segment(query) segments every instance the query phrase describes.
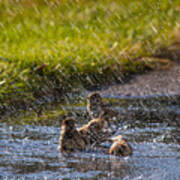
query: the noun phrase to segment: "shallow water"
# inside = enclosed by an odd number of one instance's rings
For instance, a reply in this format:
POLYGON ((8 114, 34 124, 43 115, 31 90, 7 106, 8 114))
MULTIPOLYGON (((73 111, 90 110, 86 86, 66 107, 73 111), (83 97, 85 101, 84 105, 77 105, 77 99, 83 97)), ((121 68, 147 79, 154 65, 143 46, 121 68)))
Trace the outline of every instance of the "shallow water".
MULTIPOLYGON (((154 99, 154 106, 151 106, 144 104, 140 106, 132 103, 128 106, 126 105, 119 107, 119 102, 124 100, 121 98, 117 97, 112 102, 113 108, 118 110, 123 120, 119 119, 119 128, 116 134, 123 134, 128 140, 133 148, 134 152, 131 157, 121 157, 111 156, 98 149, 80 153, 75 153, 68 155, 62 155, 57 148, 59 139, 60 127, 56 126, 44 126, 26 125, 22 126, 14 125, 9 125, 5 123, 0 123, 0 179, 164 179, 171 180, 180 179, 180 132, 179 125, 180 105, 178 103, 163 103, 160 107, 155 105, 159 102, 154 99)), ((74 109, 74 111, 84 111, 86 107, 71 107, 70 110, 74 109)), ((105 142, 104 146, 107 148, 111 145, 105 142)), ((106 100, 108 101, 112 101, 112 97, 106 100)), ((146 100, 148 101, 149 96, 146 100)))

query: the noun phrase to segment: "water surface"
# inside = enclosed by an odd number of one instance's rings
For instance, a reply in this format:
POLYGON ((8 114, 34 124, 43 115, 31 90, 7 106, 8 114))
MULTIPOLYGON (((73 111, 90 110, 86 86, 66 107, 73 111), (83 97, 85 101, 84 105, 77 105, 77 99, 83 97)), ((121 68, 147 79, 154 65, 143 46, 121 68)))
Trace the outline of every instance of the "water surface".
MULTIPOLYGON (((115 99, 111 98, 106 100, 112 103, 113 108, 117 109, 121 115, 121 119, 119 119, 119 128, 116 134, 123 134, 128 140, 133 148, 134 154, 130 157, 122 157, 110 156, 100 149, 93 149, 85 152, 66 155, 62 155, 57 148, 58 146, 60 131, 60 126, 17 125, 9 125, 5 123, 0 123, 0 179, 164 179, 171 180, 180 179, 180 136, 179 123, 180 107, 178 103, 174 104, 168 103, 161 104, 157 107, 158 101, 154 99, 154 106, 150 106, 144 103, 144 104, 139 105, 128 102, 129 106, 117 103, 124 100, 117 97, 115 99)), ((71 111, 85 112, 85 107, 69 106, 71 111)), ((82 116, 78 126, 85 123, 82 116)), ((105 143, 103 147, 109 148, 111 144, 105 143)), ((148 102, 148 99, 144 99, 148 102)))

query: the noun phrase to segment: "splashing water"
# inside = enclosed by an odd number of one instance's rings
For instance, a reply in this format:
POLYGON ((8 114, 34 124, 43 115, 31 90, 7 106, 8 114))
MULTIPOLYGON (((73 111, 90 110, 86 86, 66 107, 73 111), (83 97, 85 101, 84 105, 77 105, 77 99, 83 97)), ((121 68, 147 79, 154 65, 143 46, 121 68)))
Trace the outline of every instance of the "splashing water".
MULTIPOLYGON (((102 152, 101 150, 94 150, 80 153, 76 153, 65 156, 61 154, 57 148, 59 141, 60 127, 50 126, 46 126, 24 125, 25 126, 9 125, 4 123, 0 123, 0 178, 5 179, 17 178, 21 179, 26 178, 32 179, 36 178, 45 179, 80 179, 78 178, 87 179, 169 179, 180 179, 180 136, 179 125, 175 121, 179 121, 180 107, 178 104, 168 105, 161 105, 158 110, 157 106, 152 106, 148 110, 146 105, 140 106, 121 106, 119 109, 121 98, 117 98, 112 102, 116 105, 112 106, 119 111, 121 118, 126 118, 123 123, 119 120, 119 128, 117 134, 121 134, 125 136, 133 148, 134 154, 130 157, 123 158, 121 157, 111 156, 102 152), (173 119, 175 123, 170 123, 173 119)), ((84 111, 84 107, 74 107, 74 111, 84 111)), ((105 143, 104 146, 109 148, 111 144, 105 143)), ((113 99, 110 98, 107 100, 111 101, 113 99)), ((80 122, 80 125, 85 123, 80 122)))

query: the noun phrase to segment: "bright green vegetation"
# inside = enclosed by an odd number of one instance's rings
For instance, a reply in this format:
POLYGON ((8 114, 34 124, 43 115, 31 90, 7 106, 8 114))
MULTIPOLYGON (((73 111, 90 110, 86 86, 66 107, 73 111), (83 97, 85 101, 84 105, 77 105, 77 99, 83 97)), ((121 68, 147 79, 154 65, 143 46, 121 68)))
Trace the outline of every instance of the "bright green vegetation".
POLYGON ((152 64, 156 63, 156 60, 143 59, 139 57, 149 57, 154 54, 161 47, 166 47, 173 42, 176 35, 177 35, 180 24, 180 0, 155 0, 143 1, 135 0, 131 1, 125 0, 66 0, 15 0, 2 0, 0 3, 0 67, 0 100, 5 106, 12 105, 21 107, 25 104, 33 103, 37 98, 41 98, 47 96, 60 94, 80 84, 86 85, 99 84, 103 84, 105 80, 110 81, 119 76, 128 73, 140 72, 149 67, 154 67, 152 64))

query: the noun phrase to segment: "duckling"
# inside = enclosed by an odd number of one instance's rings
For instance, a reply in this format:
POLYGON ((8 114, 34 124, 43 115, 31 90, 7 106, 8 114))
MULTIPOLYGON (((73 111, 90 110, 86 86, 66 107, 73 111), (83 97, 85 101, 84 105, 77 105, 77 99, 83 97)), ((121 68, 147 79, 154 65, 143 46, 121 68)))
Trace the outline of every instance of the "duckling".
POLYGON ((81 136, 77 130, 75 126, 75 119, 70 117, 71 118, 66 118, 62 123, 62 128, 60 137, 59 148, 61 152, 66 152, 70 153, 71 152, 82 151, 86 149, 86 143, 84 139, 85 138, 81 136))
POLYGON ((89 95, 87 98, 87 110, 92 119, 98 118, 102 112, 107 112, 110 119, 111 118, 116 117, 118 114, 118 112, 111 109, 105 104, 104 104, 103 100, 101 96, 98 92, 94 92, 90 94, 89 95))
POLYGON ((113 141, 113 144, 111 146, 109 150, 109 154, 110 154, 118 156, 127 156, 132 155, 133 151, 132 152, 132 147, 130 145, 127 141, 127 140, 122 137, 122 135, 119 135, 113 138, 111 138, 111 141, 113 141))
POLYGON ((95 119, 99 117, 102 112, 106 113, 106 117, 110 118, 109 119, 108 124, 109 128, 111 128, 111 131, 117 130, 118 128, 118 121, 117 123, 118 112, 108 107, 108 105, 104 104, 103 100, 101 96, 98 92, 94 92, 90 94, 87 98, 87 110, 92 119, 95 119))
POLYGON ((113 133, 108 128, 109 120, 107 112, 102 112, 99 117, 99 118, 92 119, 89 123, 85 125, 78 129, 78 131, 86 140, 86 144, 91 144, 89 145, 101 143, 102 142, 111 136, 114 132, 113 133))

